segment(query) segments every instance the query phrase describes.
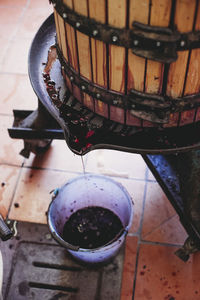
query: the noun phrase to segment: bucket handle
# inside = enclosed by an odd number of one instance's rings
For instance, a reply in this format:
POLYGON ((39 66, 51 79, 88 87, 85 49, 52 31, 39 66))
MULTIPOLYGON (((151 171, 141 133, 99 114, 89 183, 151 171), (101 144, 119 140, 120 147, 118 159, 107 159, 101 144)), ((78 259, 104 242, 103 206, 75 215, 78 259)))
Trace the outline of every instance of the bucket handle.
POLYGON ((61 245, 66 248, 70 250, 77 251, 81 248, 78 246, 74 246, 70 244, 58 237, 58 236, 55 231, 52 231, 51 233, 54 239, 61 245))
POLYGON ((114 238, 106 244, 103 246, 106 246, 113 243, 114 242, 124 234, 126 235, 124 236, 126 236, 128 232, 127 227, 126 228, 122 228, 114 238))

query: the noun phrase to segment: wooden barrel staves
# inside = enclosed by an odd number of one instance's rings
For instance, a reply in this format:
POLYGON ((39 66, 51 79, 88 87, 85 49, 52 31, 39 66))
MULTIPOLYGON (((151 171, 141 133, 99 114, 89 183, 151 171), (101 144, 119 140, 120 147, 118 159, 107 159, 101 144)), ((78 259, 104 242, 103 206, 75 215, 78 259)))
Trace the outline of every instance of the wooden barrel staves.
POLYGON ((58 55, 62 66, 62 73, 69 91, 85 106, 97 114, 114 121, 131 126, 148 127, 175 127, 182 126, 200 121, 200 5, 199 0, 71 0, 53 0, 54 12, 56 26, 58 55))

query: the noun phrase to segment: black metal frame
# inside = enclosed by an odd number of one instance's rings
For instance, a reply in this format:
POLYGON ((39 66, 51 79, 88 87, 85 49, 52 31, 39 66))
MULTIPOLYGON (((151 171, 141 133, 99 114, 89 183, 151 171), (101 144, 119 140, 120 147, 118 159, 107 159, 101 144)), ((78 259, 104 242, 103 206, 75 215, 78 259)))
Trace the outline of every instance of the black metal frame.
POLYGON ((199 212, 198 196, 199 188, 199 179, 200 163, 199 150, 184 153, 167 155, 141 155, 151 171, 170 202, 179 216, 181 224, 182 224, 189 236, 182 249, 179 249, 176 253, 182 260, 187 261, 190 254, 200 249, 200 236, 199 215, 196 220, 193 213, 199 212), (188 163, 191 169, 190 171, 187 167, 188 163), (189 177, 192 176, 192 185, 189 177), (193 163, 196 159, 195 166, 193 163))

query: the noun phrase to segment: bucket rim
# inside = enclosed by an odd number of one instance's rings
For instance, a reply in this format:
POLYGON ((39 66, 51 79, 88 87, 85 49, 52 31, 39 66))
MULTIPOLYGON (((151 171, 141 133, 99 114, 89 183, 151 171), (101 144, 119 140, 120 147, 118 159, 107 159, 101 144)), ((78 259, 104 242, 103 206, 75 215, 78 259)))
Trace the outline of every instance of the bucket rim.
POLYGON ((118 243, 120 238, 124 240, 132 224, 133 218, 133 207, 134 203, 131 196, 130 195, 126 188, 119 182, 107 176, 98 174, 88 173, 86 174, 80 175, 70 179, 63 185, 59 188, 54 189, 52 199, 48 207, 47 214, 47 223, 50 230, 50 232, 53 238, 63 247, 73 251, 88 252, 95 252, 100 251, 103 247, 106 251, 109 248, 113 247, 118 243), (123 192, 126 196, 129 201, 130 209, 130 217, 129 222, 127 226, 122 228, 120 232, 110 241, 104 245, 103 245, 99 247, 90 249, 84 248, 70 244, 64 240, 61 236, 57 234, 52 225, 52 223, 50 219, 50 212, 52 205, 56 198, 59 192, 59 191, 63 190, 66 186, 78 180, 85 178, 99 178, 108 180, 119 187, 123 192))

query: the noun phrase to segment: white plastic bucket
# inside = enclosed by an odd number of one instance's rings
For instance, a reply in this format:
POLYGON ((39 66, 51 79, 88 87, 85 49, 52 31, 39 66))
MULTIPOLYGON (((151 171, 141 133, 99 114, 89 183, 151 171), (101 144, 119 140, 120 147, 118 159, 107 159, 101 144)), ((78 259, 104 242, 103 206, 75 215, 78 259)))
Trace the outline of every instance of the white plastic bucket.
POLYGON ((49 229, 54 239, 61 245, 66 248, 73 257, 82 262, 89 264, 105 263, 115 256, 124 242, 129 229, 132 223, 133 213, 133 203, 131 198, 126 189, 119 183, 108 177, 98 175, 89 174, 77 177, 67 182, 64 186, 59 189, 57 189, 51 203, 50 203, 47 216, 49 229), (98 206, 112 211, 121 221, 123 228, 109 243, 100 247, 92 249, 86 249, 77 247, 66 242, 62 237, 64 225, 71 215, 78 210, 93 206, 98 206))

